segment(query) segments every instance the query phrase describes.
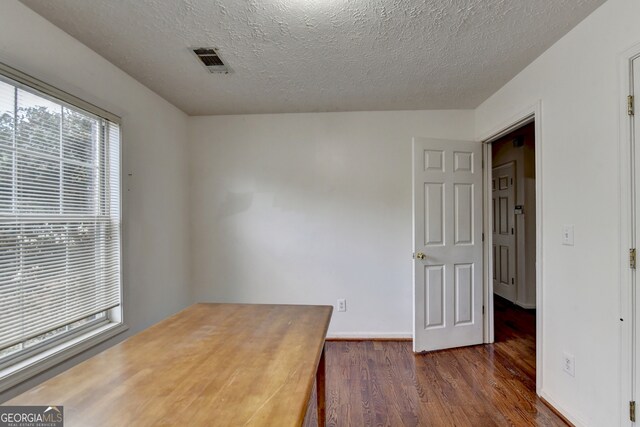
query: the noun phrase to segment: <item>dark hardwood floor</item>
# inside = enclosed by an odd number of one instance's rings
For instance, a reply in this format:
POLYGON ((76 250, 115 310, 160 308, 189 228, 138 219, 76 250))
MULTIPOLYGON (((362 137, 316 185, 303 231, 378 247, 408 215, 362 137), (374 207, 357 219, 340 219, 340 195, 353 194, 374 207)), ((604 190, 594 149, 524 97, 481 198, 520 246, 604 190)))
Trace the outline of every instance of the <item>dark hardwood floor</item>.
MULTIPOLYGON (((413 354, 410 342, 344 341, 327 342, 326 352, 327 425, 332 426, 562 426, 567 425, 535 395, 535 311, 522 309, 496 296, 495 301, 495 329, 496 343, 417 355, 413 354)), ((315 414, 315 407, 312 399, 308 413, 315 414)), ((306 425, 316 425, 312 415, 306 425)))

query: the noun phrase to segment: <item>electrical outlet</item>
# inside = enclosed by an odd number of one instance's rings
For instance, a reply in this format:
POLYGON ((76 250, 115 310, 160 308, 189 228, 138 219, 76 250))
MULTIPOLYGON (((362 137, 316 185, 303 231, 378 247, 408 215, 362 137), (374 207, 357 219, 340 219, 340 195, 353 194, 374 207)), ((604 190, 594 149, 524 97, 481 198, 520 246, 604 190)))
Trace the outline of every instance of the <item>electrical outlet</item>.
POLYGON ((346 312, 347 308, 346 307, 346 299, 338 299, 337 302, 337 311, 340 312, 346 312))
POLYGON ((575 360, 574 356, 569 354, 565 352, 563 355, 563 371, 567 373, 569 375, 573 377, 575 377, 575 360))

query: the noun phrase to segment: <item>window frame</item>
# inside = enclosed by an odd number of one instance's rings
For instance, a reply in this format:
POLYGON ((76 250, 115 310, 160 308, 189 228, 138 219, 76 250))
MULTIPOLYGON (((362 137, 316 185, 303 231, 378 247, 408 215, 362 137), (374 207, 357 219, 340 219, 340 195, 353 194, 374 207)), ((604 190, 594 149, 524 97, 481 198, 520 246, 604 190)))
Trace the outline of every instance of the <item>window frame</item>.
MULTIPOLYGON (((111 322, 108 312, 102 312, 105 316, 90 321, 85 324, 73 329, 61 333, 52 338, 46 339, 31 346, 19 350, 0 360, 0 372, 4 369, 8 368, 24 360, 35 356, 39 353, 56 346, 63 342, 68 341, 87 332, 87 331, 98 328, 111 322)), ((24 344, 24 341, 18 344, 24 344)))
POLYGON ((124 257, 122 236, 123 232, 123 214, 124 208, 122 190, 122 121, 120 117, 64 91, 0 62, 0 76, 14 86, 62 105, 81 110, 118 125, 119 129, 119 163, 118 168, 119 210, 118 214, 119 252, 120 305, 105 311, 104 319, 97 319, 70 331, 64 332, 57 336, 11 355, 5 360, 0 362, 0 393, 25 381, 129 329, 124 320, 124 276, 123 261, 124 257))

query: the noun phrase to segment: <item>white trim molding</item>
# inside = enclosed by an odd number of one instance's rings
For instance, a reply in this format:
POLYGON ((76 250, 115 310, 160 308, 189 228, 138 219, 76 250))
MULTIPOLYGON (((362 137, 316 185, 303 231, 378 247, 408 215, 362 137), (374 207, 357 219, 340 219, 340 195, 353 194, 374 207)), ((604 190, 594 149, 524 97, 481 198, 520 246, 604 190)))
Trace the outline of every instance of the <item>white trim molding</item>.
POLYGON ((559 405, 555 399, 549 396, 545 391, 539 394, 543 399, 557 411, 565 418, 576 427, 586 427, 587 423, 581 418, 575 416, 568 412, 563 406, 559 405))
POLYGON ((413 339, 412 333, 390 333, 368 332, 357 332, 353 333, 329 333, 326 338, 328 340, 336 339, 339 340, 377 340, 375 339, 384 340, 392 340, 396 339, 400 340, 413 339))
POLYGON ((529 304, 523 303, 516 301, 515 304, 520 307, 528 310, 531 309, 536 309, 536 305, 534 304, 529 304))

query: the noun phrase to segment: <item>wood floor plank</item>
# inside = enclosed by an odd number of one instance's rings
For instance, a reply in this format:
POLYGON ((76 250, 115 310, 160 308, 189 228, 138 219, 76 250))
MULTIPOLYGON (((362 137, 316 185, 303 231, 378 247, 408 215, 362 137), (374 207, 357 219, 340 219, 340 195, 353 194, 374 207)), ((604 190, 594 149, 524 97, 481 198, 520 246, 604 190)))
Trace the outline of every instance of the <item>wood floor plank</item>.
MULTIPOLYGON (((565 422, 537 397, 535 391, 535 311, 522 309, 496 296, 495 305, 495 328, 496 343, 414 355, 410 342, 376 341, 346 341, 326 342, 327 382, 327 426, 464 426, 498 427, 507 426, 566 426, 565 422)), ((310 416, 305 425, 315 426, 316 420, 310 416)))

